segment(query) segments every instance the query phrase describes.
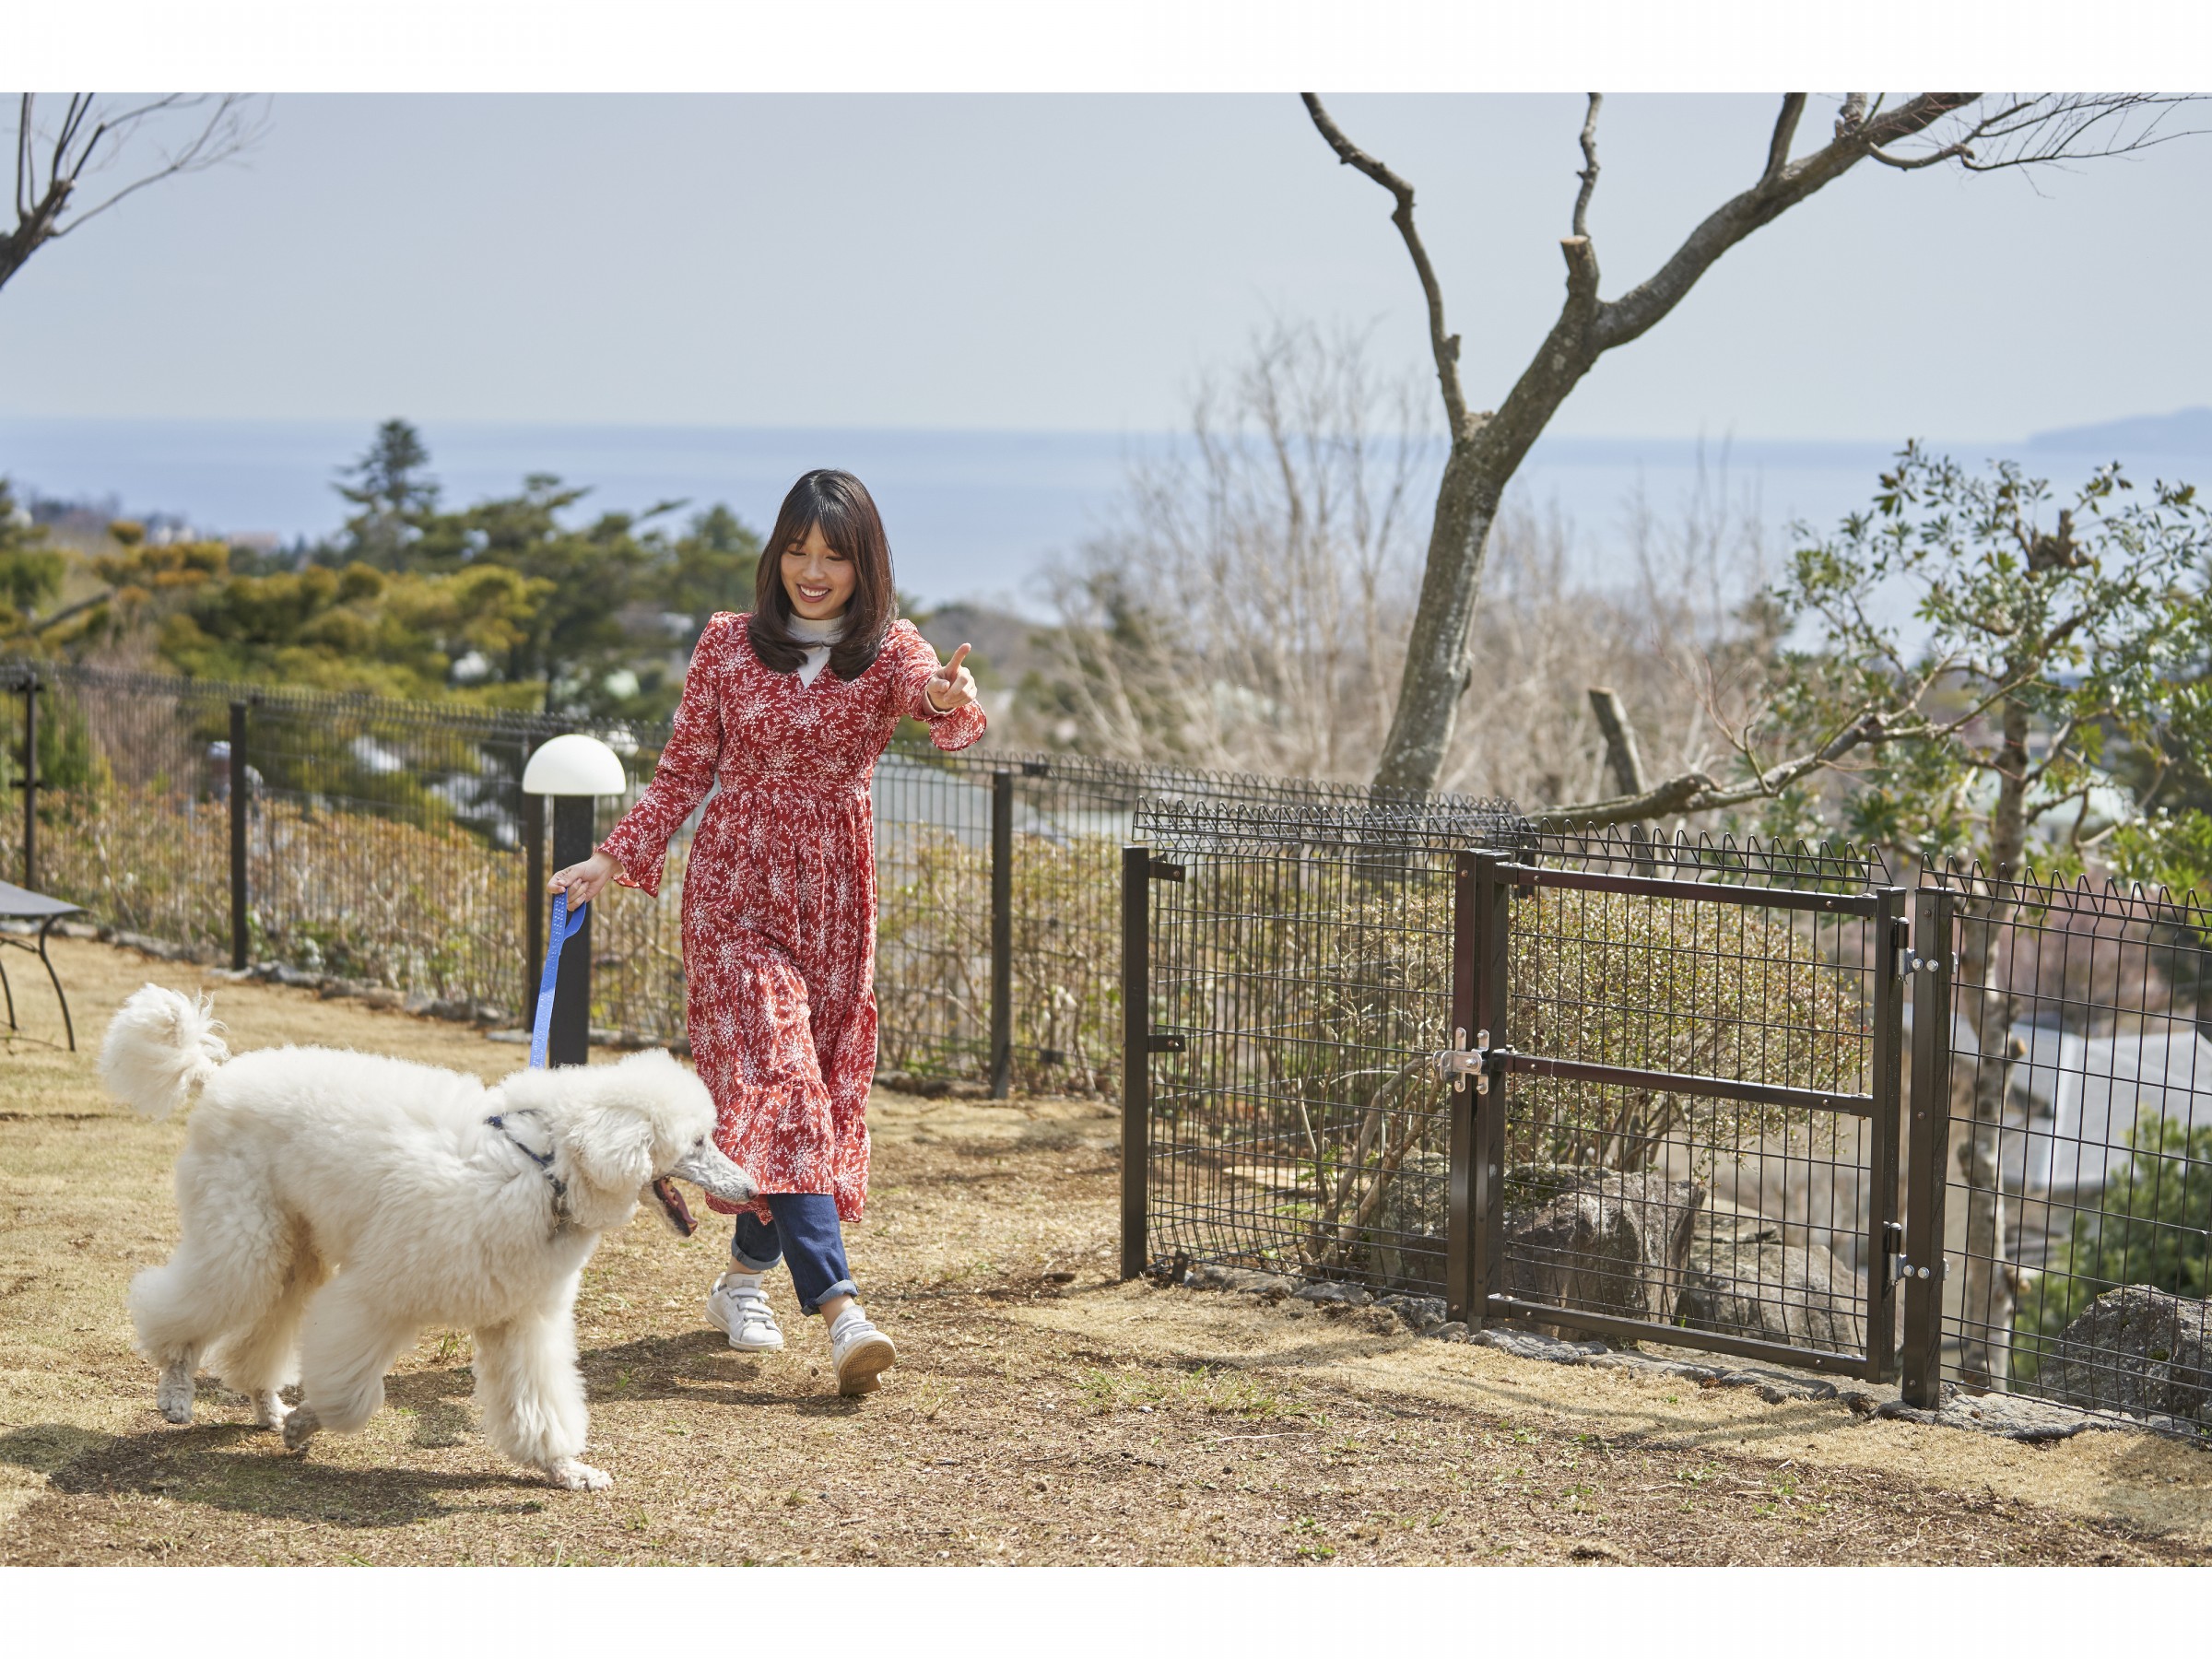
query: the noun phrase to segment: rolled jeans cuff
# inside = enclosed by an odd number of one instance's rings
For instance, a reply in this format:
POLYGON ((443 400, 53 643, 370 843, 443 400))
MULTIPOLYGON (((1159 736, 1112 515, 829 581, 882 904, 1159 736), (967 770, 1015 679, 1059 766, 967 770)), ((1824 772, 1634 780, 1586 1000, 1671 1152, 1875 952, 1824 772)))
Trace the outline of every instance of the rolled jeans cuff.
POLYGON ((849 1277, 841 1280, 828 1288, 817 1300, 810 1304, 801 1300, 801 1312, 811 1317, 818 1312, 822 1303, 838 1297, 857 1297, 857 1285, 849 1277))

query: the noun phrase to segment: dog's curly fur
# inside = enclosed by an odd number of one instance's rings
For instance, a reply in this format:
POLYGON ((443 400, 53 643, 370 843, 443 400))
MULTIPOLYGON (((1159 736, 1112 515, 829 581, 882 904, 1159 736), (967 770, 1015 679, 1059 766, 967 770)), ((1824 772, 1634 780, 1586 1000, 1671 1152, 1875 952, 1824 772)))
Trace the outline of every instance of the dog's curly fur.
POLYGON ((603 1231, 625 1223, 653 1180, 677 1172, 735 1202, 752 1196, 750 1180, 712 1147, 713 1106, 703 1085, 663 1050, 638 1053, 613 1065, 517 1072, 492 1088, 465 1075, 382 1056, 312 1047, 282 1047, 229 1057, 207 1004, 150 983, 128 999, 106 1033, 100 1068, 110 1090, 141 1113, 161 1117, 200 1095, 175 1173, 182 1239, 168 1264, 138 1274, 129 1296, 141 1352, 162 1371, 157 1401, 171 1422, 191 1420, 194 1370, 203 1358, 234 1389, 253 1396, 257 1421, 300 1449, 318 1429, 358 1430, 382 1404, 385 1371, 428 1325, 460 1326, 474 1333, 476 1388, 488 1439, 501 1452, 573 1489, 606 1488, 611 1478, 581 1462, 588 1423, 571 1317, 579 1276, 603 1231), (288 1411, 278 1391, 298 1380, 301 1403, 288 1411))

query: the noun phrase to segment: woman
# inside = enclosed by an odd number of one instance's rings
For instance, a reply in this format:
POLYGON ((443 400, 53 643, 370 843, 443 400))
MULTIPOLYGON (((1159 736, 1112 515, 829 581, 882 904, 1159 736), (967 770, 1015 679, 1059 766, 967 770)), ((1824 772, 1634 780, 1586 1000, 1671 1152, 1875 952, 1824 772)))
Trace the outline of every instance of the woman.
POLYGON ((891 619, 894 596, 888 546, 873 499, 852 474, 823 469, 803 476, 785 499, 760 562, 751 614, 716 613, 700 635, 670 736, 648 789, 590 859, 555 873, 547 888, 585 903, 612 880, 657 894, 669 838, 718 782, 692 843, 684 880, 682 924, 688 1026, 695 1065, 718 1105, 717 1144, 759 1181, 762 1196, 736 1213, 732 1268, 714 1282, 707 1313, 741 1352, 781 1349, 783 1340, 760 1283, 780 1259, 788 1262, 802 1312, 825 1317, 840 1393, 871 1393, 896 1356, 890 1340, 865 1317, 845 1262, 840 1225, 863 1214, 870 1148, 864 1111, 876 1057, 877 1013, 872 989, 877 908, 869 783, 876 762, 903 717, 924 719, 942 750, 968 747, 986 727, 962 644, 946 665, 909 621, 891 619))

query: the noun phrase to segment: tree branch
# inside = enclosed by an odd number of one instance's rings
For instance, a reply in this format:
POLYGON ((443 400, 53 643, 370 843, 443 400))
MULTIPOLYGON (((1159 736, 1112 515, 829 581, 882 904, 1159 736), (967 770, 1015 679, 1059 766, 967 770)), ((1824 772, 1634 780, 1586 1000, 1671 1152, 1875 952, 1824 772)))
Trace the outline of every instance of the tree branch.
POLYGON ((1640 337, 1672 310, 1708 268, 1735 244, 1844 173, 1874 147, 1909 138, 1973 101, 1980 94, 1926 93, 1888 112, 1869 117, 1801 160, 1786 164, 1722 206, 1699 225, 1654 275, 1605 308, 1596 327, 1600 352, 1640 337))
POLYGON ((1577 238, 1587 238, 1587 210, 1598 179, 1599 166, 1595 145, 1595 128, 1603 100, 1602 93, 1588 93, 1587 112, 1580 140, 1585 166, 1578 175, 1581 183, 1571 221, 1571 233, 1577 238))
POLYGON ((1785 95, 1771 137, 1766 167, 1760 181, 1762 186, 1770 185, 1787 165, 1792 146, 1806 100, 1806 93, 1793 93, 1785 95))
POLYGON ((1414 189, 1410 183, 1352 143, 1328 114, 1315 93, 1300 94, 1313 124, 1343 164, 1353 167, 1390 192, 1395 205, 1392 215, 1411 256, 1427 301, 1431 346, 1453 442, 1462 441, 1468 431, 1467 409, 1458 373, 1459 338, 1447 331, 1441 286, 1414 222, 1414 189))

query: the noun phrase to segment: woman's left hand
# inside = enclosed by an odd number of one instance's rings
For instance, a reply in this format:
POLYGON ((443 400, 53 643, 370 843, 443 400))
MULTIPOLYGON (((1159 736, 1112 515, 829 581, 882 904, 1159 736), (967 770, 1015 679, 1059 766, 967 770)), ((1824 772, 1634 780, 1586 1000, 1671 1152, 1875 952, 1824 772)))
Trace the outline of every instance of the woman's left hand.
POLYGON ((949 713, 976 700, 976 688, 972 674, 963 665, 971 647, 967 642, 957 649, 949 662, 944 665, 925 683, 925 696, 931 707, 940 713, 949 713))

